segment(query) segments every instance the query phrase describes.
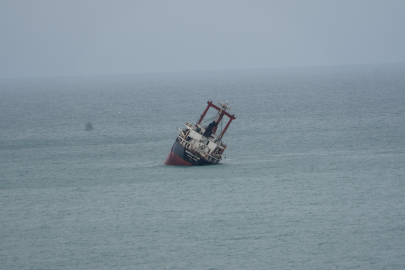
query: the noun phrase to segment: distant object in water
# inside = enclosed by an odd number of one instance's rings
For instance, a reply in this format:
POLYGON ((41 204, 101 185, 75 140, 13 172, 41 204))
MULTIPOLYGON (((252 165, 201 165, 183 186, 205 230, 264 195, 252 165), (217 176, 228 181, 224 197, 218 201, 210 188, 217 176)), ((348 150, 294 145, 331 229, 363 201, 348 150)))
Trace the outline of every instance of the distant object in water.
POLYGON ((222 142, 222 138, 232 120, 237 118, 233 115, 229 114, 226 110, 231 110, 227 103, 219 103, 219 106, 214 105, 212 101, 207 101, 208 105, 195 126, 186 122, 186 129, 179 129, 180 133, 177 138, 164 163, 166 165, 189 165, 187 166, 217 164, 222 159, 222 155, 227 146, 222 142), (200 125, 210 106, 218 111, 214 121, 207 126, 200 125), (215 135, 218 127, 224 115, 226 115, 229 119, 228 123, 222 131, 220 135, 215 135))
POLYGON ((93 130, 93 126, 91 122, 88 122, 86 125, 86 129, 85 127, 86 131, 92 131, 93 130))

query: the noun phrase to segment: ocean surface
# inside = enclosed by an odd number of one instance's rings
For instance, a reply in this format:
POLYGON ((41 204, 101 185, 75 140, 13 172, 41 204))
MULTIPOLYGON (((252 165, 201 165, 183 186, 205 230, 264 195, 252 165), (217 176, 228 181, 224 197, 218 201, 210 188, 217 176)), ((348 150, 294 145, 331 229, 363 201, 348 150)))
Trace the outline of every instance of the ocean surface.
POLYGON ((405 64, 387 65, 352 66, 235 71, 21 79, 0 79, 0 269, 384 269, 405 269, 405 64), (219 165, 198 167, 164 166, 164 161, 178 133, 177 127, 184 127, 185 122, 196 123, 205 108, 208 100, 229 102, 236 117, 223 138, 228 147, 224 153, 227 157, 219 165))

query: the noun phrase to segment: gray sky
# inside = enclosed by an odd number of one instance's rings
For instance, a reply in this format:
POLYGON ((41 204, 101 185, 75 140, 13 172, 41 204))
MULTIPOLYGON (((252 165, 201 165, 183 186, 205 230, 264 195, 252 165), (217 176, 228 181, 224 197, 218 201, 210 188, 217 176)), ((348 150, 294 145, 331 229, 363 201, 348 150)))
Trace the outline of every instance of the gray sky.
POLYGON ((0 0, 0 77, 25 77, 104 74, 213 70, 306 66, 405 62, 405 0, 384 0, 273 0, 262 1, 214 0, 145 1, 67 0, 0 0))

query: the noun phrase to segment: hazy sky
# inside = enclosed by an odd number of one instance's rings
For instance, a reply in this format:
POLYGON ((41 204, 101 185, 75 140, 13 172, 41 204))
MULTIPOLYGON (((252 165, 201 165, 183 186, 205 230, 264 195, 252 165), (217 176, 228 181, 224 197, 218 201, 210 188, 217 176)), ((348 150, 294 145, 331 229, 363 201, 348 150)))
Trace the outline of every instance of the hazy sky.
POLYGON ((405 62, 405 0, 400 0, 279 0, 255 1, 221 0, 181 1, 91 0, 0 0, 0 77, 24 77, 160 72, 261 68, 303 66, 405 62))

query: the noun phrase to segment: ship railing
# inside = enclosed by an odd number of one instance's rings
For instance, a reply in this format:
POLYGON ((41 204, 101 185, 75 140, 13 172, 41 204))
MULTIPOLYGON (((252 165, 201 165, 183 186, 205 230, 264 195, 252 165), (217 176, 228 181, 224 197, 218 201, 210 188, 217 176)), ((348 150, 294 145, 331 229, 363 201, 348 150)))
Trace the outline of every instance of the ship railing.
POLYGON ((196 152, 202 157, 210 162, 216 163, 219 162, 220 158, 220 155, 216 154, 212 154, 210 155, 200 149, 201 148, 196 147, 193 149, 190 148, 190 145, 192 145, 183 138, 179 136, 178 139, 179 139, 178 142, 189 151, 196 152), (219 158, 217 157, 218 155, 219 157, 219 158))
MULTIPOLYGON (((202 135, 205 131, 206 130, 202 127, 194 125, 191 124, 186 122, 186 124, 185 126, 189 129, 191 129, 197 132, 202 135)), ((219 140, 217 135, 216 134, 212 134, 208 139, 213 142, 216 143, 220 143, 222 146, 222 142, 219 140)))

